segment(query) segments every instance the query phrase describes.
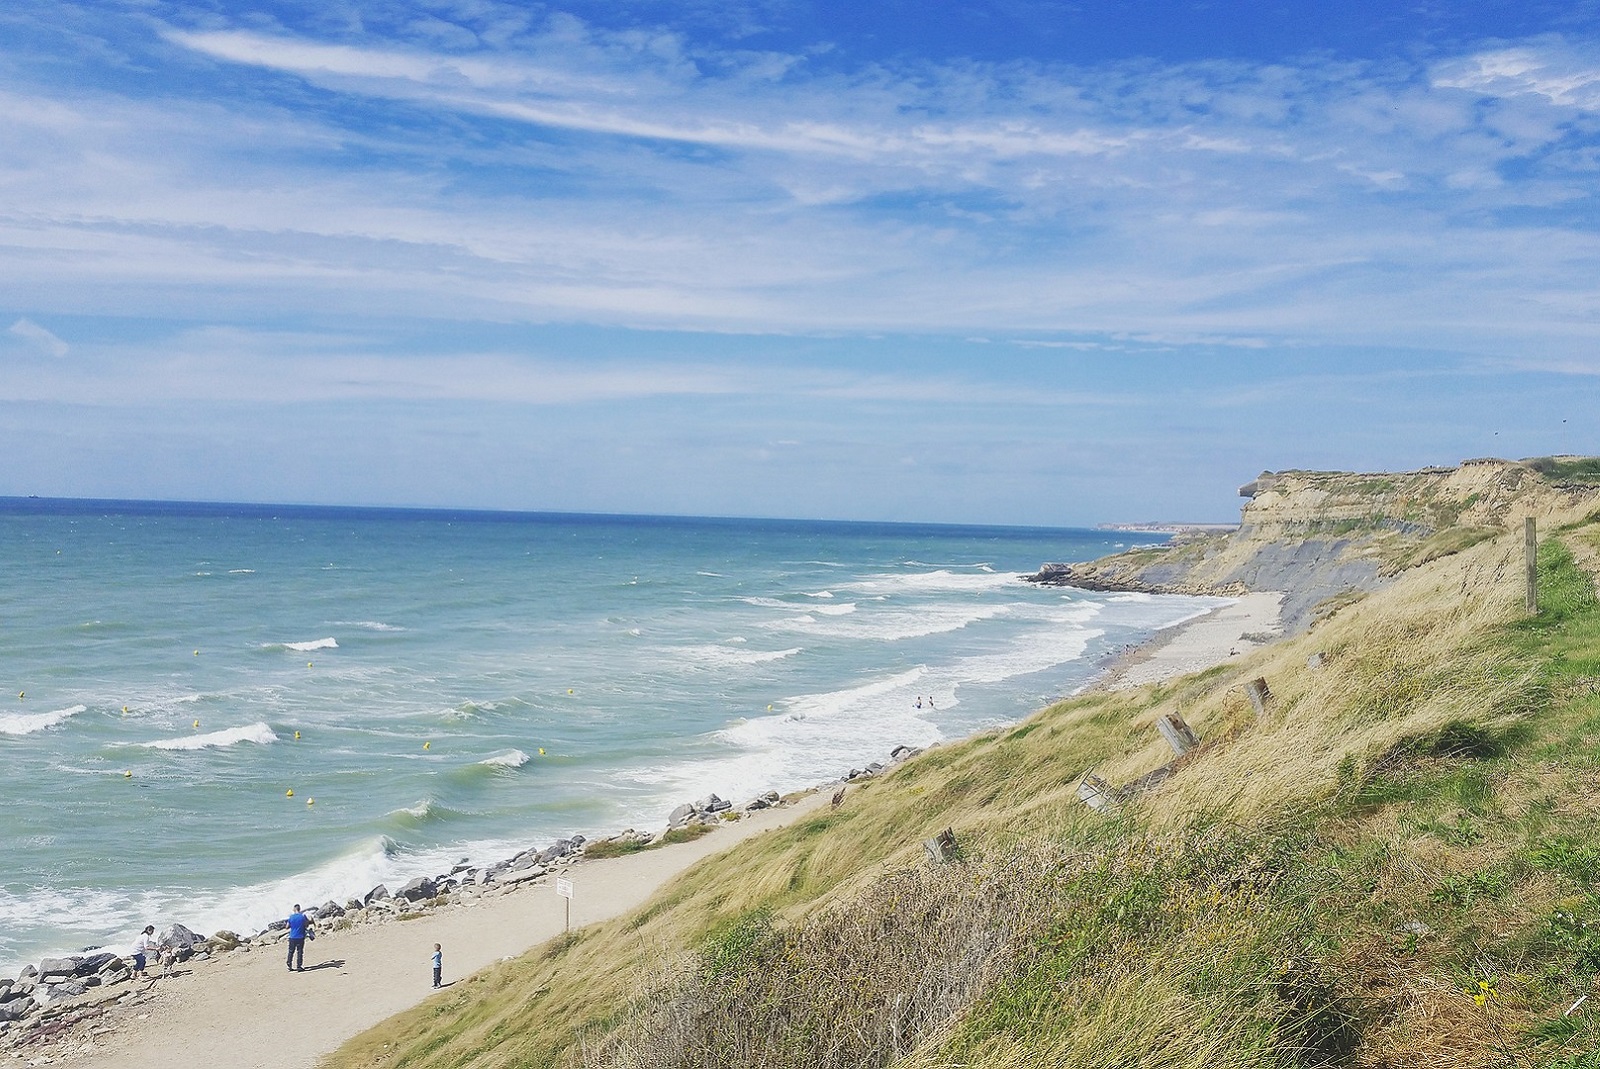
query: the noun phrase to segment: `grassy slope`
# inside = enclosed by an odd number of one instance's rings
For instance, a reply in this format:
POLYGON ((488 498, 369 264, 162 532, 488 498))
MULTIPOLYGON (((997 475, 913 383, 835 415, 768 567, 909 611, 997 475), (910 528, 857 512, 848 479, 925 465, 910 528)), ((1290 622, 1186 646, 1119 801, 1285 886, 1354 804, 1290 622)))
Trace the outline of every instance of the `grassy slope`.
POLYGON ((1600 552, 1600 526, 1563 530, 1543 551, 1543 613, 1521 620, 1520 534, 1498 537, 1413 570, 1295 640, 1168 686, 1061 702, 1013 729, 937 749, 850 793, 842 809, 763 836, 682 876, 639 912, 501 965, 346 1045, 330 1065, 436 1067, 552 1065, 991 1066, 1092 1063, 1098 1066, 1536 1065, 1600 1067, 1600 1014, 1586 1003, 1563 1017, 1600 974, 1600 850, 1589 844, 1590 802, 1600 777, 1600 609, 1583 566, 1600 552), (1178 710, 1212 744, 1170 780, 1107 820, 1077 803, 1074 789, 1085 768, 1124 784, 1167 760, 1153 719, 1178 710), (949 825, 963 842, 964 860, 935 869, 921 861, 919 841, 949 825), (1260 674, 1272 682, 1272 716, 1257 724, 1240 684, 1260 674))

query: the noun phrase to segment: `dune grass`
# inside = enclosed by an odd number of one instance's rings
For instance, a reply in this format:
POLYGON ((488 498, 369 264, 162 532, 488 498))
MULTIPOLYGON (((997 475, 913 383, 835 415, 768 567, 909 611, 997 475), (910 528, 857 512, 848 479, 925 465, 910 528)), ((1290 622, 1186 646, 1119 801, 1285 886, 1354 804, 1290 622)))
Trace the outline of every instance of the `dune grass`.
POLYGON ((1520 532, 1468 545, 1402 574, 1391 587, 1345 607, 1306 634, 1195 677, 1131 692, 1091 694, 1052 706, 1020 725, 932 750, 849 793, 843 806, 755 838, 686 872, 639 910, 502 964, 345 1046, 331 1067, 665 1066, 703 1067, 989 1066, 1263 1067, 1352 1065, 1545 1066, 1582 1069, 1600 1045, 1600 1012, 1583 1000, 1600 974, 1600 846, 1591 845, 1591 801, 1600 783, 1600 608, 1582 550, 1600 546, 1593 523, 1573 526, 1542 545, 1539 616, 1522 618, 1520 532), (1162 785, 1103 817, 1077 802, 1076 785, 1086 769, 1124 785, 1170 760, 1152 722, 1179 711, 1208 744, 1162 785), (955 864, 929 865, 919 841, 950 826, 963 847, 955 864), (1259 722, 1241 687, 1256 675, 1268 678, 1274 698, 1259 722))

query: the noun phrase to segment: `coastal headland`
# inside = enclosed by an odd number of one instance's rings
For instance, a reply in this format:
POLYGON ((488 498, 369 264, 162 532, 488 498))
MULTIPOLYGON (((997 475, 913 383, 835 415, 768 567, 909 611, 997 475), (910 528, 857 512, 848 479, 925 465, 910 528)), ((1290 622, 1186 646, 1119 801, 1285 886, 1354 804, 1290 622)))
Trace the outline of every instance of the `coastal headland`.
POLYGON ((1547 458, 1394 474, 1280 473, 1254 481, 1239 530, 1035 576, 1110 589, 1230 594, 1239 602, 1184 626, 1112 667, 1110 682, 1009 727, 912 755, 834 791, 743 815, 695 842, 571 866, 573 933, 562 934, 564 902, 545 884, 332 931, 306 974, 287 974, 272 947, 220 955, 62 1031, 38 1056, 89 1066, 136 1066, 179 1055, 244 1066, 744 1065, 759 1050, 771 1065, 1023 1066, 1116 1057, 1126 1064, 1436 1064, 1534 1064, 1579 1069, 1600 1045, 1600 1018, 1588 1004, 1600 981, 1600 906, 1586 800, 1600 784, 1590 727, 1600 692, 1600 465, 1582 458, 1547 458), (427 992, 427 956, 442 942, 449 988, 427 992), (1530 595, 1524 521, 1539 533, 1530 595))

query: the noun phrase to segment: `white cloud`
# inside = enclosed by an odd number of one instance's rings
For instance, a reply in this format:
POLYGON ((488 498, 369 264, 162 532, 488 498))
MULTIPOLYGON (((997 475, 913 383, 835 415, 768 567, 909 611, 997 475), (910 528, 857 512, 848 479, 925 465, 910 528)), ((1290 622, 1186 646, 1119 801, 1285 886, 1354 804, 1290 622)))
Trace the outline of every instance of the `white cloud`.
POLYGON ((24 317, 17 320, 8 328, 8 333, 21 339, 35 349, 52 357, 59 358, 65 356, 69 350, 68 344, 48 329, 24 317))
POLYGON ((1283 344, 1307 337, 1363 344, 1492 344, 1531 335, 1590 345, 1600 322, 1600 297, 1580 282, 1600 271, 1600 240, 1559 214, 1585 205, 1593 178, 1549 96, 1517 88, 1571 67, 1560 93, 1582 90, 1581 67, 1551 41, 1527 42, 1491 63, 1478 53, 1425 72, 1314 59, 1262 68, 1239 63, 1066 67, 966 64, 819 70, 805 56, 698 52, 673 34, 603 34, 569 18, 500 38, 474 23, 481 46, 431 24, 410 37, 323 41, 228 28, 169 32, 180 57, 273 72, 252 94, 168 96, 157 102, 74 88, 0 90, 0 140, 19 149, 0 162, 0 263, 0 301, 49 313, 68 292, 98 313, 199 319, 423 317, 595 323, 724 331, 1050 331, 1091 342, 1143 335, 1179 346, 1283 344), (280 85, 285 74, 323 88, 338 105, 314 110, 280 85), (1476 79, 1494 78, 1503 95, 1485 110, 1476 79))
POLYGON ((1600 57, 1580 53, 1558 38, 1546 38, 1523 46, 1484 51, 1440 64, 1435 70, 1432 80, 1436 86, 1462 89, 1497 97, 1533 94, 1544 97, 1554 104, 1588 110, 1600 109, 1600 57))

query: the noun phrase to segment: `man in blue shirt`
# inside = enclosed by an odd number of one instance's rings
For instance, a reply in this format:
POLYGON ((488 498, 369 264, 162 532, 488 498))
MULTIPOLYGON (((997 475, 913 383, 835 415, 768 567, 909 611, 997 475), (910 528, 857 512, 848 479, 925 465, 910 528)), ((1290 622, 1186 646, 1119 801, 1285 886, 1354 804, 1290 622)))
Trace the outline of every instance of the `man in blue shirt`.
POLYGON ((304 946, 307 936, 313 931, 311 921, 301 910, 301 906, 297 902, 287 920, 288 928, 288 943, 287 964, 290 971, 303 971, 304 946))

